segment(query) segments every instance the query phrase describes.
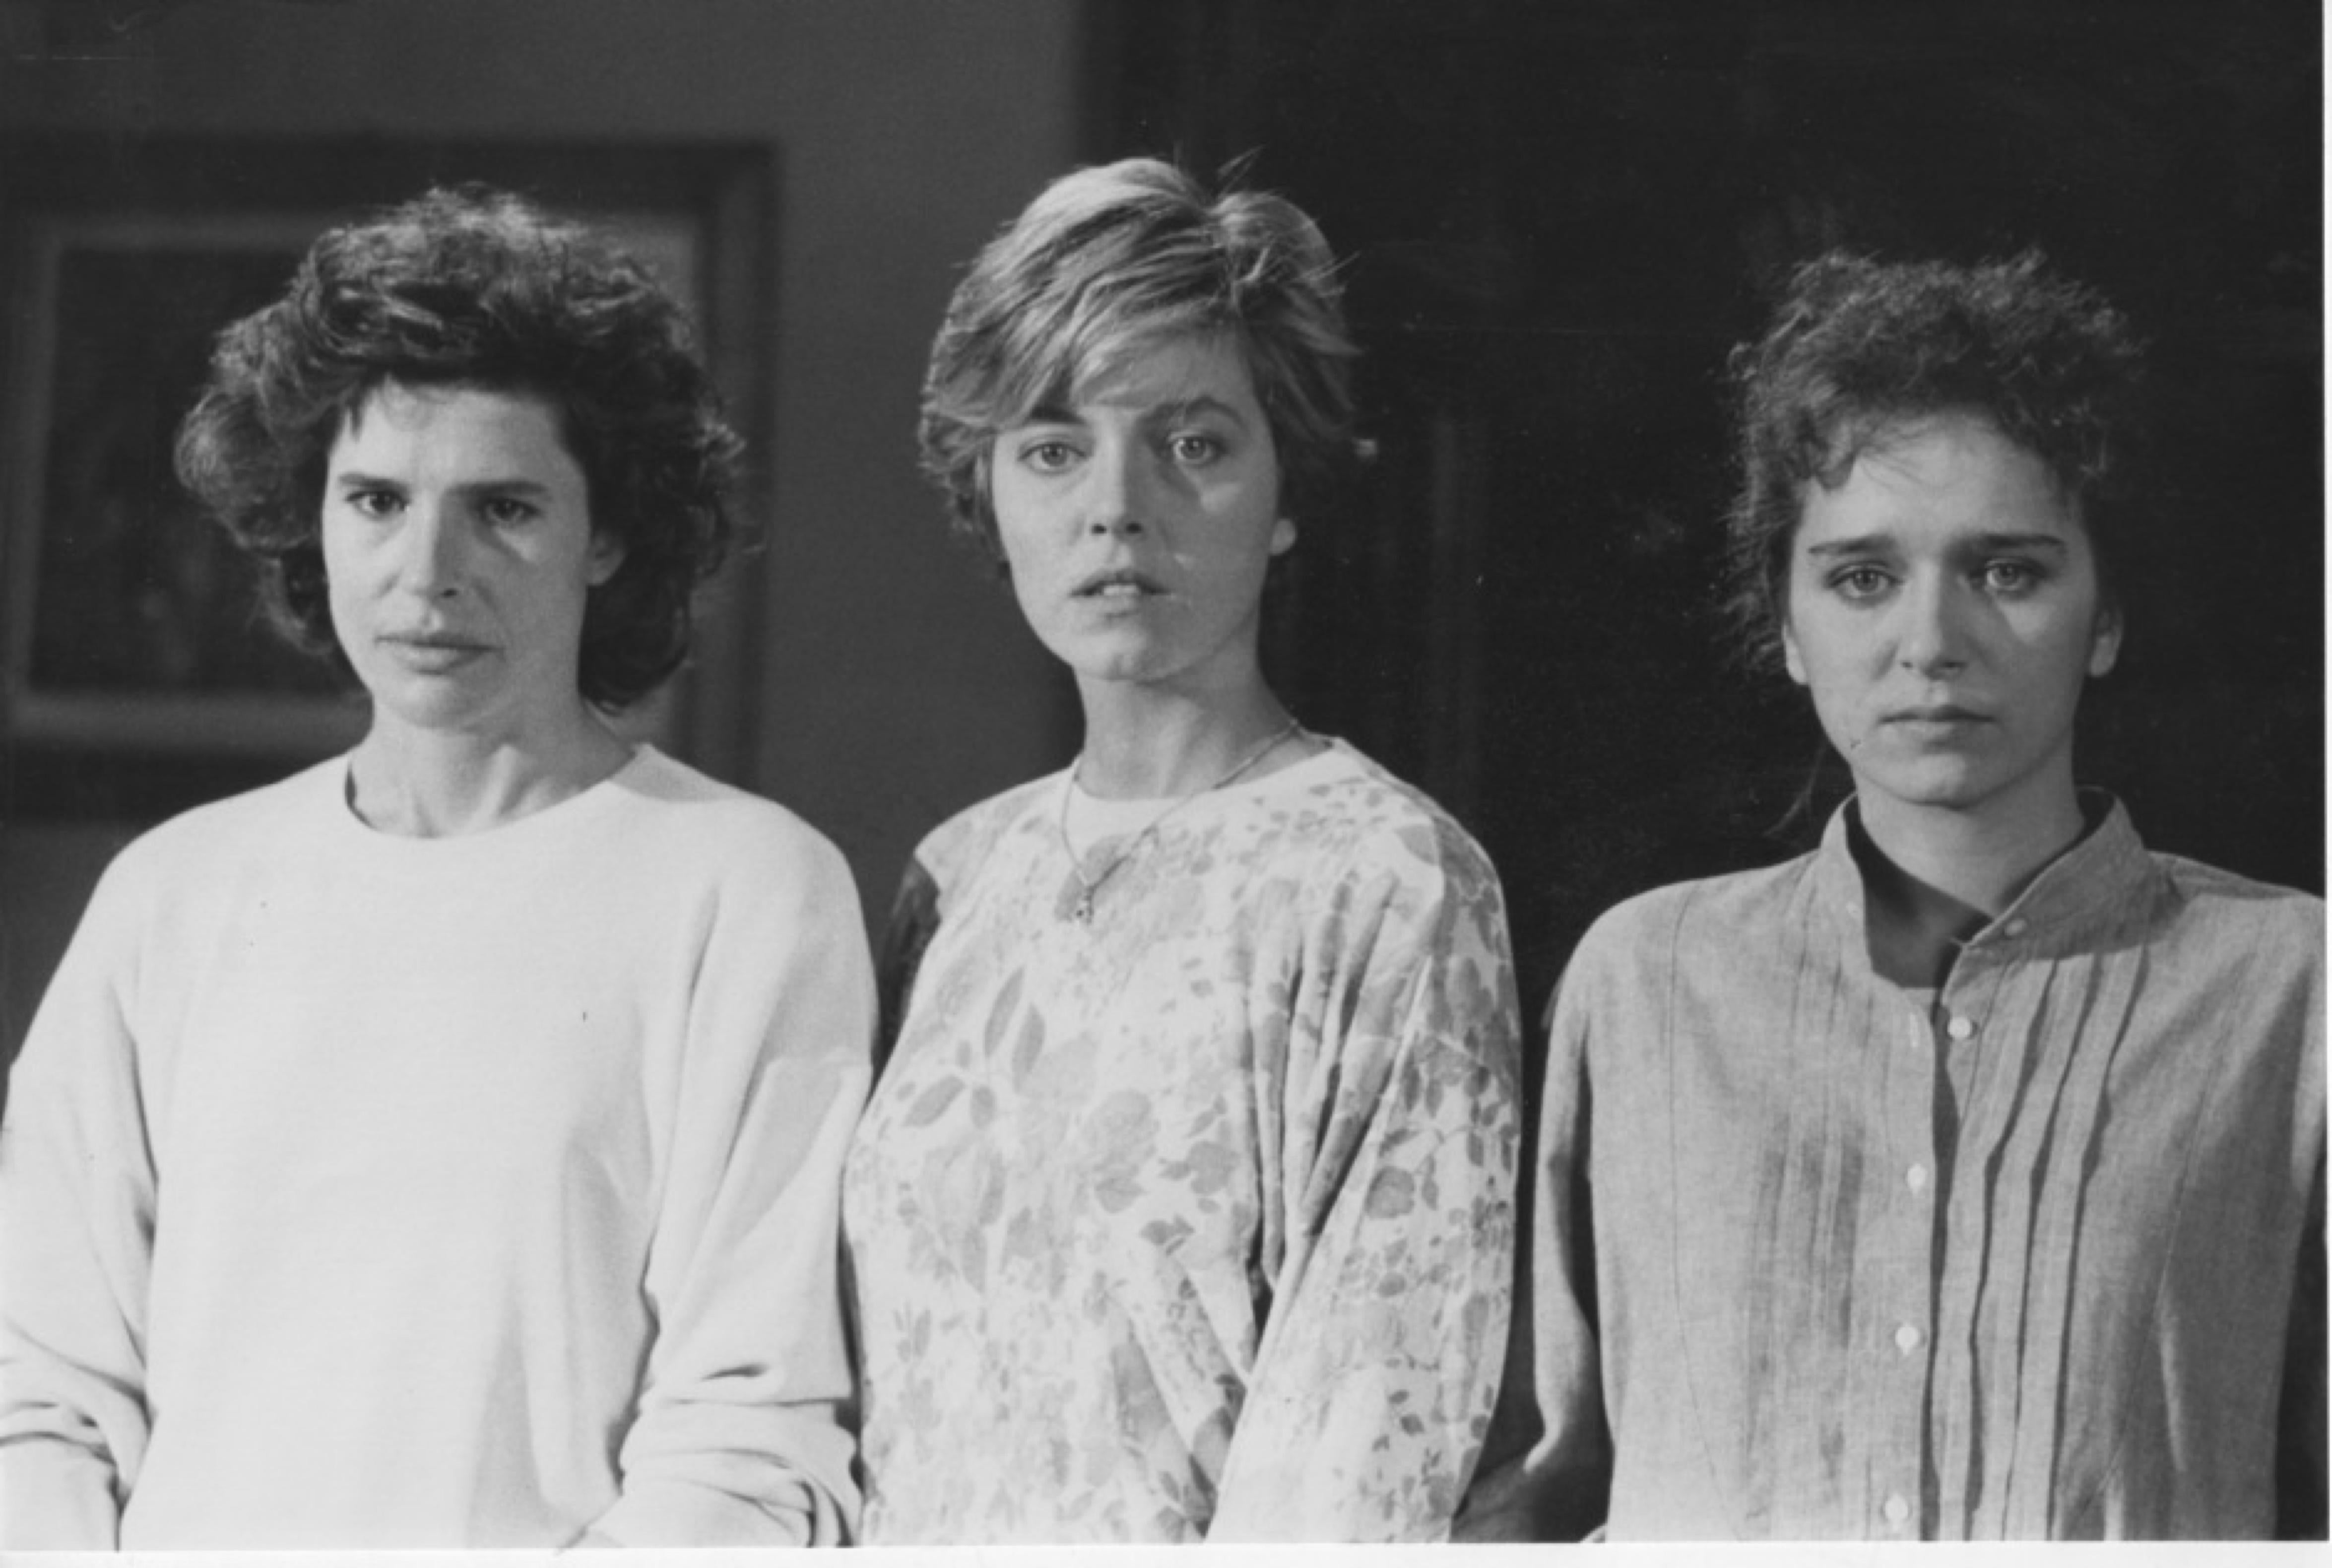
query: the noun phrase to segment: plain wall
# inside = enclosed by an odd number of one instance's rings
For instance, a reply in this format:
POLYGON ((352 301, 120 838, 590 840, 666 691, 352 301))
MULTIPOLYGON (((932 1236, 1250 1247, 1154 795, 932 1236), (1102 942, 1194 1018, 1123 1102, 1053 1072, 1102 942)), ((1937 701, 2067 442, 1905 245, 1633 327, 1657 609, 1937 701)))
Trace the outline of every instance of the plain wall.
MULTIPOLYGON (((913 415, 927 345, 962 262, 1076 151, 1083 40, 1075 0, 369 0, 336 4, 199 0, 125 36, 94 38, 85 58, 28 58, 41 19, 23 0, 1 0, 0 157, 24 134, 69 132, 120 138, 372 136, 444 141, 762 142, 776 149, 773 372, 765 427, 744 432, 771 500, 764 550, 728 568, 759 595, 754 737, 737 782, 788 804, 842 845, 877 924, 913 842, 948 811, 1065 758, 1075 739, 1062 683, 999 584, 946 534, 937 500, 914 471, 913 415)), ((0 1046, 13 1046, 103 857, 121 834, 0 822, 0 1046)))

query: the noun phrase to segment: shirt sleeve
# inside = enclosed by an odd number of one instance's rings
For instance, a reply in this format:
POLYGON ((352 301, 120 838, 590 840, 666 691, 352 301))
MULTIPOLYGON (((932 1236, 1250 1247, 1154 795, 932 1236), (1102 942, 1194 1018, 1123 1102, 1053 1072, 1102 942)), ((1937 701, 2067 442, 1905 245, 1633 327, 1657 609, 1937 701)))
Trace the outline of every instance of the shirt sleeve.
POLYGON ((658 1324, 634 1420, 620 1447, 621 1497, 591 1525, 589 1536, 628 1546, 837 1543, 854 1528, 858 1497, 851 1477, 854 1395, 839 1281, 837 1222, 842 1161, 868 1086, 874 995, 858 904, 839 856, 827 849, 787 887, 723 910, 708 944, 691 1006, 689 1054, 645 1285, 658 1324))
POLYGON ((2323 1541, 2327 1532, 2327 1222, 2325 1164, 2319 1153, 2292 1292, 2291 1321, 2288 1334, 2277 1456, 2277 1538, 2323 1541))
POLYGON ((1503 909, 1494 875, 1478 856, 1432 870, 1361 882, 1333 909, 1308 949, 1294 1010, 1281 1152, 1286 1228, 1253 1375, 1228 1449, 1210 1540, 1430 1541, 1445 1536, 1483 1441, 1498 1381, 1510 1310, 1515 1167, 1519 1119, 1516 1009, 1503 909))
POLYGON ((1534 1171, 1531 1321, 1519 1331, 1526 1334, 1539 1435, 1526 1456, 1479 1499, 1486 1512, 1503 1508, 1523 1539, 1578 1540, 1601 1525, 1607 1511, 1612 1452, 1603 1397, 1592 1204, 1589 1171, 1591 1141, 1589 1047, 1596 1002, 1592 955, 1573 967, 1558 988, 1548 1024, 1548 1062, 1534 1171))
POLYGON ((0 1146, 0 1545, 11 1549, 115 1548, 120 1504, 133 1484, 148 1439, 143 1349, 157 1188, 148 1146, 129 997, 130 942, 102 884, 45 995, 12 1076, 0 1146))

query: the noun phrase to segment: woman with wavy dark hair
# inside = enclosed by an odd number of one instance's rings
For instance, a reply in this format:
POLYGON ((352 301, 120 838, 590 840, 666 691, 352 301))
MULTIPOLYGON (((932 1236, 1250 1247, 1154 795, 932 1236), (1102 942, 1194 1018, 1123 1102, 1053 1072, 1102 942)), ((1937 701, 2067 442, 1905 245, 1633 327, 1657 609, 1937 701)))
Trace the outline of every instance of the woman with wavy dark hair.
POLYGON ((1352 455, 1350 358, 1329 249, 1302 210, 1267 192, 1210 190, 1167 164, 1140 158, 1072 173, 1049 186, 973 263, 934 341, 923 401, 922 453, 959 524, 999 561, 1032 631, 1073 675, 1084 713, 1084 748, 1072 765, 957 813, 920 845, 895 914, 884 985, 897 1038, 848 1163, 846 1217, 861 1334, 868 1541, 1429 1539, 1443 1535, 1477 1455, 1505 1343, 1518 1114, 1515 1009, 1501 894, 1484 854, 1445 811, 1349 745, 1299 724, 1265 681, 1257 654, 1266 577, 1304 532, 1333 529, 1334 478, 1352 455))
POLYGON ((604 719, 650 693, 685 656, 693 590, 722 558, 735 446, 680 309, 649 273, 585 231, 502 193, 444 190, 319 239, 283 299, 225 330, 178 448, 181 475, 261 567, 263 604, 291 641, 351 671, 371 699, 370 728, 350 754, 174 820, 135 842, 108 871, 38 1014, 11 1084, 0 1190, 0 1535, 11 1546, 462 1546, 836 1540, 855 1508, 835 1236, 840 1157, 866 1087, 873 994, 853 884, 836 850, 793 816, 616 736, 604 719))
POLYGON ((1609 912, 1578 946, 1555 996, 1535 1185, 1534 1448, 1476 1490, 1465 1535, 1935 1539, 2321 1536, 2325 1521, 2325 927, 2321 900, 2147 848, 2121 801, 2075 781, 2075 717, 2085 691, 2118 662, 2134 569, 2136 342, 2119 311, 2031 256, 1973 266, 1829 255, 1799 269, 1765 335, 1735 355, 1743 483, 1730 519, 1733 603, 1750 651, 1800 686, 1855 785, 1814 851, 1777 866, 1655 889, 1609 912))

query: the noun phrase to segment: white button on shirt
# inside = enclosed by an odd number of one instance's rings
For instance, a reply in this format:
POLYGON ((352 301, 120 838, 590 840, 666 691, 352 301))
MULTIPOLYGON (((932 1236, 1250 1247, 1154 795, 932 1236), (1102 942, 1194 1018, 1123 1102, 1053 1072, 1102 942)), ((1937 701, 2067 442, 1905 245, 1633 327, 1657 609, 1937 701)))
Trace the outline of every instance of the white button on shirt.
POLYGON ((1923 1338, 1921 1331, 1916 1325, 1907 1323, 1899 1325, 1894 1336, 1896 1345, 1904 1355, 1911 1354, 1919 1347, 1923 1338))
POLYGON ((1913 1164, 1906 1173, 1906 1183, 1914 1193, 1923 1191, 1929 1180, 1929 1170, 1923 1164, 1913 1164))
POLYGON ((2003 927, 2005 934, 2012 937, 2022 936, 2028 928, 2028 923, 2023 917, 2014 917, 2008 921, 2003 927))
POLYGON ((1974 1020, 1963 1015, 1955 1015, 1949 1019, 1945 1029, 1950 1037, 1956 1041, 1965 1041, 1975 1033, 1976 1028, 1974 1020))
POLYGON ((1910 1506, 1907 1499, 1900 1494, 1894 1494, 1887 1497, 1882 1506, 1883 1515, 1889 1525, 1899 1528, 1907 1523, 1910 1515, 1910 1506))

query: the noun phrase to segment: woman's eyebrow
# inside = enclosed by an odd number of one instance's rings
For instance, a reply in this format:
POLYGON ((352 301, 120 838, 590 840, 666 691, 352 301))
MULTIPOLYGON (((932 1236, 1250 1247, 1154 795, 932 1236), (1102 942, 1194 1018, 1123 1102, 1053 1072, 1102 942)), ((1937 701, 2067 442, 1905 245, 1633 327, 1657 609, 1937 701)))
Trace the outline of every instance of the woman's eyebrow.
POLYGON ((1199 415, 1209 414, 1223 417, 1244 428, 1247 422, 1244 415, 1234 406, 1208 393, 1161 404, 1147 411, 1145 418, 1149 423, 1158 424, 1180 422, 1199 415))
POLYGON ((454 488, 457 493, 474 495, 512 496, 523 499, 537 499, 549 496, 550 492, 549 487, 539 482, 522 477, 490 478, 464 481, 454 488))
MULTIPOLYGON (((1973 535, 1952 543, 1956 553, 2019 550, 2064 554, 2070 549, 2067 540, 2057 534, 2037 531, 1993 531, 1973 535)), ((1895 536, 1889 532, 1877 531, 1843 539, 1826 540, 1806 545, 1806 554, 1823 559, 1864 554, 1898 548, 1895 536)))
POLYGON ((1886 532, 1871 532, 1848 538, 1826 540, 1806 546, 1807 555, 1821 558, 1868 554, 1878 550, 1897 549, 1896 536, 1886 532))
POLYGON ((2036 531, 2003 531, 1977 534, 1964 542, 1967 549, 1982 551, 2008 550, 2065 554, 2069 549, 2069 541, 2059 534, 2036 531))

